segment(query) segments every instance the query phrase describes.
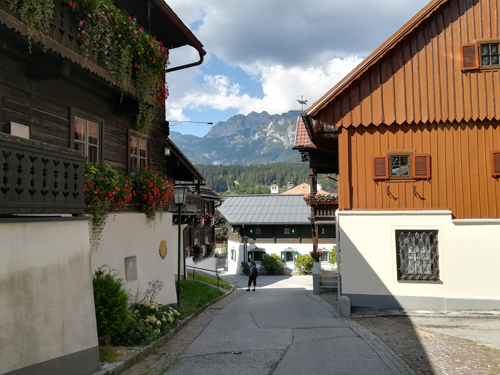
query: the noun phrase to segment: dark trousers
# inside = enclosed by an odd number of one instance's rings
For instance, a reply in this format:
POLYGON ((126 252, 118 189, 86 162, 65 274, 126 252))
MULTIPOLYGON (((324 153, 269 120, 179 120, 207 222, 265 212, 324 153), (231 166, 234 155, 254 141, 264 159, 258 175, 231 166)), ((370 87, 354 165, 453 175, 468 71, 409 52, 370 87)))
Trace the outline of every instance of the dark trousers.
POLYGON ((256 283, 257 275, 251 274, 253 275, 249 275, 248 286, 249 289, 253 281, 254 288, 256 287, 256 283))

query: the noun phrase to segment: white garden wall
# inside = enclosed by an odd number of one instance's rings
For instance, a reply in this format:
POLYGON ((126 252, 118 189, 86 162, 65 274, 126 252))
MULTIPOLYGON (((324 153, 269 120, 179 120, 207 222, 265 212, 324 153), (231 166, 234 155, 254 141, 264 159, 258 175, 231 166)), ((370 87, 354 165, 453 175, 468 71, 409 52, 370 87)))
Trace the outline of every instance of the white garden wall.
POLYGON ((422 211, 402 212, 339 212, 340 244, 342 275, 342 293, 350 296, 353 306, 363 306, 417 309, 487 309, 500 308, 500 294, 497 289, 500 284, 500 273, 498 269, 500 258, 498 239, 500 232, 500 220, 452 220, 451 211, 422 211), (440 282, 409 281, 397 281, 397 263, 395 231, 400 229, 415 230, 438 230, 438 243, 440 282))
POLYGON ((148 283, 157 279, 163 281, 163 287, 157 298, 158 302, 164 304, 177 303, 174 277, 177 267, 174 263, 174 254, 178 250, 173 244, 174 236, 178 236, 172 232, 172 214, 165 213, 162 220, 157 219, 156 224, 148 226, 145 214, 124 212, 109 215, 106 225, 104 229, 98 250, 93 253, 91 258, 92 270, 94 271, 99 267, 106 265, 117 270, 124 283, 125 288, 134 296, 138 287, 141 294, 148 288, 148 283), (166 257, 162 259, 159 252, 161 241, 166 241, 167 249, 166 257))
POLYGON ((0 222, 0 374, 16 373, 49 374, 89 374, 99 369, 98 345, 90 263, 90 251, 88 227, 88 221, 70 218, 66 221, 51 221, 33 222, 0 222))

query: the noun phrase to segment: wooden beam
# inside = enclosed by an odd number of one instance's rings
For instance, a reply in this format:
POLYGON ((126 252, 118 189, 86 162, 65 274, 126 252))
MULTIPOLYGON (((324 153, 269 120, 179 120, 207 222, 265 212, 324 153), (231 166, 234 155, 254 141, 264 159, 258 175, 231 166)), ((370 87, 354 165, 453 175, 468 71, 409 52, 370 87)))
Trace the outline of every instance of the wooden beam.
POLYGON ((64 60, 55 60, 51 59, 51 60, 40 61, 29 64, 27 70, 26 74, 28 78, 34 81, 54 80, 66 78, 69 78, 71 74, 71 64, 64 60))

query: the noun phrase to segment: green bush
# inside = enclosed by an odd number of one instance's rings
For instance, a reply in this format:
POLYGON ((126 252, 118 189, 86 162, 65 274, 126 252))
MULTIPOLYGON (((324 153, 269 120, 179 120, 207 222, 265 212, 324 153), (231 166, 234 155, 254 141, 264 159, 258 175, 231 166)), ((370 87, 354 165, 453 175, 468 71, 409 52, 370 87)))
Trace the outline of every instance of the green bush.
POLYGON ((330 254, 330 259, 329 263, 331 264, 335 264, 337 261, 337 250, 335 245, 332 250, 330 254))
POLYGON ((108 343, 125 331, 127 324, 131 319, 128 307, 128 297, 122 285, 122 280, 117 277, 117 270, 111 270, 108 266, 103 266, 96 271, 93 277, 94 298, 98 336, 100 340, 108 343))
POLYGON ((298 255, 294 263, 296 271, 300 273, 301 274, 312 274, 313 269, 313 265, 314 259, 309 255, 298 255))
POLYGON ((243 274, 244 275, 248 276, 250 273, 250 267, 248 263, 246 262, 241 262, 241 271, 243 274))
POLYGON ((278 255, 274 254, 270 255, 266 254, 263 254, 261 265, 263 267, 265 275, 283 275, 284 273, 284 264, 280 257, 278 255))
POLYGON ((131 305, 130 310, 134 319, 129 322, 125 331, 117 340, 118 344, 126 346, 143 345, 169 332, 177 323, 180 314, 172 307, 153 302, 147 302, 143 303, 135 303, 131 305))

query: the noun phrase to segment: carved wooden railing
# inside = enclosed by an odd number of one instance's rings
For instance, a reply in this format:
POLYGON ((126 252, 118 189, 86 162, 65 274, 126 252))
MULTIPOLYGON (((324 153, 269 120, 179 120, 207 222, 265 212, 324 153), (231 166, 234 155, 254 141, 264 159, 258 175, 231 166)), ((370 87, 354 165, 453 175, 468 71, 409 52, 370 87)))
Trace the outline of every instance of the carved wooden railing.
POLYGON ((335 221, 335 212, 338 208, 338 201, 326 201, 306 200, 307 205, 311 206, 311 215, 310 220, 317 221, 335 221))
MULTIPOLYGON (((193 194, 187 194, 185 202, 181 207, 181 211, 183 215, 197 215, 204 210, 204 202, 199 195, 193 194)), ((178 209, 177 205, 172 201, 169 206, 168 212, 177 213, 178 209)))
POLYGON ((84 169, 87 158, 77 154, 69 149, 64 149, 46 144, 12 136, 0 133, 0 214, 53 214, 64 213, 79 214, 85 210, 84 196, 84 169))

